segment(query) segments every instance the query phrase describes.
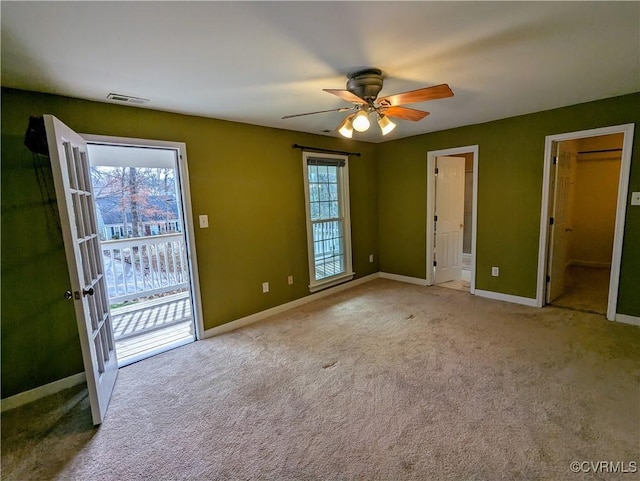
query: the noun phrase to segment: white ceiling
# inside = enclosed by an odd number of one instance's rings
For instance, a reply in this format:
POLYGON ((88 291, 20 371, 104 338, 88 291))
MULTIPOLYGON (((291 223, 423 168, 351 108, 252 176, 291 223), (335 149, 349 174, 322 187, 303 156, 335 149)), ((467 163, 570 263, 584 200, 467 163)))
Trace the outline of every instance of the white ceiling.
POLYGON ((398 121, 398 128, 383 139, 377 127, 364 134, 355 133, 354 139, 378 142, 640 91, 640 2, 148 2, 2 2, 2 85, 107 102, 106 95, 113 92, 152 100, 144 107, 299 131, 338 136, 335 129, 346 113, 328 113, 283 120, 281 116, 351 105, 321 90, 345 87, 346 74, 362 67, 378 67, 385 73, 385 84, 380 96, 448 82, 455 97, 409 105, 432 113, 420 122, 398 121))

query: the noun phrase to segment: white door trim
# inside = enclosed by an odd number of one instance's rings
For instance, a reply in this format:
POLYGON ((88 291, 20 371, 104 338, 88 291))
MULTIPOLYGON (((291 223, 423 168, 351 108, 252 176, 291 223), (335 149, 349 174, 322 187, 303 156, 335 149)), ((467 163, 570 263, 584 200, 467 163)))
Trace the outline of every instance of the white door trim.
POLYGON ((479 145, 473 145, 469 146, 459 147, 427 152, 427 221, 426 238, 427 256, 426 277, 427 285, 434 285, 433 261, 434 241, 435 185, 435 172, 436 158, 443 156, 454 156, 467 153, 473 153, 473 184, 472 217, 471 264, 471 270, 470 293, 475 295, 476 265, 477 212, 478 185, 479 145))
POLYGON ((80 134, 89 143, 98 143, 128 146, 140 146, 173 149, 178 152, 178 158, 179 180, 185 219, 185 233, 188 250, 188 261, 193 301, 193 311, 196 339, 198 340, 204 338, 204 329, 199 281, 194 228, 194 220, 191 203, 190 187, 186 148, 186 144, 182 142, 107 136, 90 134, 80 134))
POLYGON ((582 138, 622 133, 624 138, 620 170, 613 249, 607 311, 607 320, 615 320, 616 315, 622 248, 627 201, 632 149, 635 123, 627 124, 554 135, 545 136, 545 145, 540 228, 536 306, 540 307, 544 306, 546 277, 549 195, 550 178, 552 157, 552 143, 582 138))

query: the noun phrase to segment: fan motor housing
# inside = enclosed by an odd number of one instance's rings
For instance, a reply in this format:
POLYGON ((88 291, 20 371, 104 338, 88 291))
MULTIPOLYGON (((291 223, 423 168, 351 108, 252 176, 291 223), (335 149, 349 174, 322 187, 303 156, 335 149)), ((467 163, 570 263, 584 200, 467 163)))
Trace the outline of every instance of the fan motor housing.
POLYGON ((361 98, 368 101, 372 101, 376 99, 383 86, 382 70, 372 68, 356 72, 350 75, 347 82, 347 90, 361 98))

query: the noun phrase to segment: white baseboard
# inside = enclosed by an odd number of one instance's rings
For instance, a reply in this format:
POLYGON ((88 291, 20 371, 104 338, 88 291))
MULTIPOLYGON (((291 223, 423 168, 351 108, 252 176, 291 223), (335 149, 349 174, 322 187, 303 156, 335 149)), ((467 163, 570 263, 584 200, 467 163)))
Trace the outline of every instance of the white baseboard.
POLYGON ((306 304, 316 300, 376 279, 380 277, 378 272, 364 277, 360 278, 332 287, 326 289, 278 306, 256 313, 250 315, 206 330, 204 332, 203 338, 207 338, 235 330, 269 317, 306 304))
POLYGON ((486 298, 524 305, 534 307, 538 307, 536 299, 523 297, 500 293, 475 289, 475 295, 486 298))
POLYGON ((427 286, 428 284, 426 279, 412 277, 395 274, 380 272, 378 277, 382 278, 413 284, 424 286, 427 286))
POLYGON ((86 382, 86 377, 84 372, 82 372, 38 387, 1 400, 1 404, 0 413, 23 405, 47 396, 86 382))
POLYGON ((615 321, 618 322, 624 323, 636 326, 640 326, 640 317, 638 317, 622 314, 617 313, 615 316, 615 321))

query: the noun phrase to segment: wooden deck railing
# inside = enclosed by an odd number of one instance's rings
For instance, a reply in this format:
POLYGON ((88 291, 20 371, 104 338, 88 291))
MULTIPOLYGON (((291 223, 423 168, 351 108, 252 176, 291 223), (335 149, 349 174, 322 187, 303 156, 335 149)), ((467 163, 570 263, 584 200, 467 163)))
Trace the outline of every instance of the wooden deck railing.
POLYGON ((188 287, 188 271, 184 238, 182 233, 116 240, 102 241, 102 247, 106 278, 110 303, 114 304, 141 297, 167 292, 176 291, 188 287))

